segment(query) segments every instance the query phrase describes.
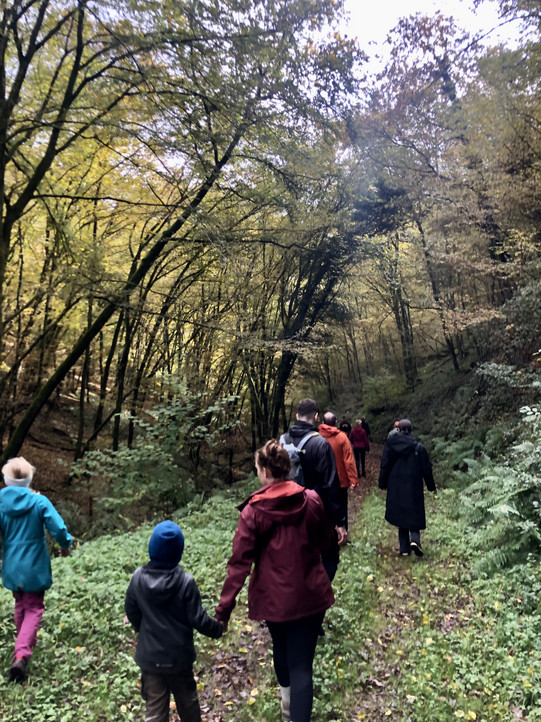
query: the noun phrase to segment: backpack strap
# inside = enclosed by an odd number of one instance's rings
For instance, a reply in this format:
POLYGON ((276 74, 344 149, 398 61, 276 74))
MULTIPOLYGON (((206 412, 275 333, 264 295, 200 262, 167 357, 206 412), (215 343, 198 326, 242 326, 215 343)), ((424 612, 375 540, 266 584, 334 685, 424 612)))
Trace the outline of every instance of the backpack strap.
POLYGON ((303 437, 301 439, 299 443, 295 444, 289 432, 282 434, 278 442, 283 445, 286 444, 292 444, 300 452, 312 436, 320 435, 318 431, 310 431, 303 437))
POLYGON ((301 451, 308 441, 314 436, 319 435, 319 432, 315 431, 311 431, 303 437, 297 446, 297 450, 301 451))

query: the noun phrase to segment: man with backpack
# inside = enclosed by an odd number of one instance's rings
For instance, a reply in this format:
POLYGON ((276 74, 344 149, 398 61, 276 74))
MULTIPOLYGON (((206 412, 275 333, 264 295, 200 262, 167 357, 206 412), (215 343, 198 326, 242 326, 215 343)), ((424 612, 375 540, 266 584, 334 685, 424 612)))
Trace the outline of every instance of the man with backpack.
POLYGON ((322 561, 331 582, 335 575, 339 561, 339 546, 343 544, 347 538, 346 523, 347 510, 340 492, 340 487, 333 450, 327 440, 318 433, 317 426, 319 419, 319 411, 317 403, 312 399, 302 399, 297 406, 296 421, 280 439, 280 442, 289 453, 292 466, 292 478, 302 485, 317 492, 322 501, 330 523, 335 530, 330 547, 322 551, 322 561))

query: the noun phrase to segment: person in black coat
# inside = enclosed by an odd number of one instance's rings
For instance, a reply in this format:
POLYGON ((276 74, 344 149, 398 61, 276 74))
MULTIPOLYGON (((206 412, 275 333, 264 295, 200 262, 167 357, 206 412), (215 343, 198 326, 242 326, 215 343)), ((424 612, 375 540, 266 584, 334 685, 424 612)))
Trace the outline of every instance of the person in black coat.
POLYGON ((387 489, 385 520, 398 528, 400 551, 401 555, 408 555, 413 551, 418 557, 423 555, 419 531, 426 528, 423 480, 430 491, 437 492, 429 456, 424 446, 411 435, 412 425, 408 419, 401 419, 398 425, 398 433, 392 435, 388 438, 383 451, 378 485, 380 489, 387 489))

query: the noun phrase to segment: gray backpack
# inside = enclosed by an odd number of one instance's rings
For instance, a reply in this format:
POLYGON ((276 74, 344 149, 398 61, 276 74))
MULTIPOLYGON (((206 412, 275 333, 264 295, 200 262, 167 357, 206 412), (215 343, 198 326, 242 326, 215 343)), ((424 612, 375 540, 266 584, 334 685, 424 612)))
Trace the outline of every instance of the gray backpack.
POLYGON ((290 478, 300 485, 304 487, 304 474, 301 461, 301 455, 305 453, 304 447, 310 438, 320 434, 316 431, 310 431, 299 441, 296 447, 289 433, 283 434, 280 438, 280 443, 287 452, 290 458, 291 466, 291 471, 290 478))

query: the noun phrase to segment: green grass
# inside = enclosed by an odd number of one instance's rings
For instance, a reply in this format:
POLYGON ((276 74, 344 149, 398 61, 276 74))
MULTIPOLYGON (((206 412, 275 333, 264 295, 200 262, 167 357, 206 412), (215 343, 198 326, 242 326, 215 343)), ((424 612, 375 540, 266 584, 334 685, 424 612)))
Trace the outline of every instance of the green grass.
MULTIPOLYGON (((399 720, 416 722, 460 719, 499 722, 518 719, 541 720, 541 574, 538 560, 531 557, 527 564, 491 577, 475 579, 470 571, 476 560, 464 543, 457 511, 458 493, 450 488, 427 500, 428 531, 423 535, 424 559, 402 558, 396 554, 396 530, 383 522, 384 497, 374 490, 349 529, 352 542, 344 549, 335 585, 336 603, 326 616, 326 635, 318 645, 314 670, 315 692, 314 721, 399 720)), ((138 671, 132 659, 135 634, 123 622, 123 597, 132 571, 145 560, 151 525, 131 533, 92 541, 75 550, 69 559, 53 559, 54 586, 46 595, 46 612, 26 685, 11 686, 0 676, 0 719, 22 722, 113 722, 142 719, 143 705, 138 692, 138 671)), ((245 591, 234 614, 228 635, 217 643, 197 636, 198 658, 196 669, 205 719, 227 722, 279 721, 279 705, 267 631, 246 618, 245 591)), ((238 514, 234 505, 246 489, 212 499, 202 510, 194 510, 176 518, 184 529, 187 542, 183 564, 195 577, 211 614, 219 595, 238 514)), ((0 591, 0 661, 7 674, 14 637, 11 593, 0 591)))

